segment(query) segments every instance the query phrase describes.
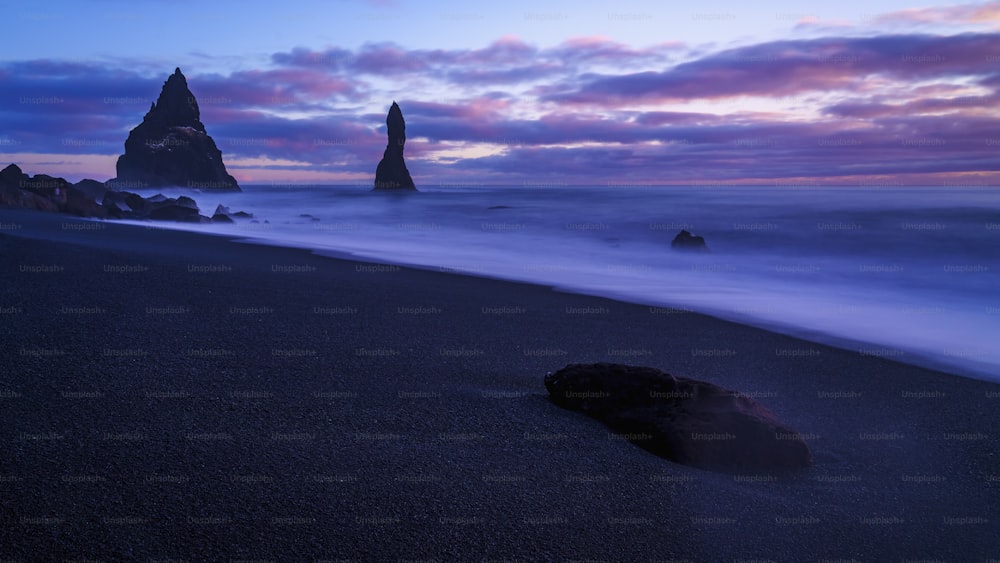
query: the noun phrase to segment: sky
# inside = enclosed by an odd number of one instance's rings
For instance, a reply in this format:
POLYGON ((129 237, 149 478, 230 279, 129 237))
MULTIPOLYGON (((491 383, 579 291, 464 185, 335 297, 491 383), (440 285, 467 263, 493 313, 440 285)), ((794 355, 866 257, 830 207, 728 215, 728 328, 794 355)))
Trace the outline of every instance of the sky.
POLYGON ((46 173, 71 180, 112 178, 128 132, 139 123, 175 66, 181 68, 201 109, 201 120, 221 151, 228 170, 243 184, 371 184, 386 141, 385 114, 395 99, 407 122, 406 162, 417 185, 697 185, 1000 186, 1000 2, 841 1, 837 3, 702 1, 681 6, 661 1, 507 0, 486 5, 448 0, 328 0, 323 2, 223 1, 44 1, 0 3, 7 24, 0 38, 0 166, 15 162, 28 174, 46 173))

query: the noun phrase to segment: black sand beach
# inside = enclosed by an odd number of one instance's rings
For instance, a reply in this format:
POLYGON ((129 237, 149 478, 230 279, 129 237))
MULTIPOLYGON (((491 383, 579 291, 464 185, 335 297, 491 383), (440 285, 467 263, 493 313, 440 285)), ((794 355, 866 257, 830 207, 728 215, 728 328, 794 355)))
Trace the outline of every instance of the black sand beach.
POLYGON ((553 291, 549 288, 314 256, 305 251, 235 243, 225 238, 78 220, 60 215, 0 210, 0 323, 3 339, 0 385, 0 560, 349 560, 866 561, 979 561, 1000 559, 1000 386, 812 343, 704 316, 553 291), (598 361, 646 365, 746 392, 808 438, 816 467, 789 475, 728 475, 697 470, 656 458, 586 417, 549 403, 542 376, 569 363, 598 361))

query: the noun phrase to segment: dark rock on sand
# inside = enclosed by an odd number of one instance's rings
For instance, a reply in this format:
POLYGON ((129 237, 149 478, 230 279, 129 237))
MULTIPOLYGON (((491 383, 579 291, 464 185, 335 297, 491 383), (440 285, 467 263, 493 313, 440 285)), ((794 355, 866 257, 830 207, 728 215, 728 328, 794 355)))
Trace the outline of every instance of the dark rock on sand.
POLYGON ((415 186, 405 164, 403 156, 405 141, 405 121, 398 105, 394 100, 391 106, 386 119, 388 131, 388 142, 383 157, 377 166, 374 190, 416 190, 415 186))
POLYGON ((227 173, 220 151, 200 120, 200 111, 196 99, 188 88, 185 77, 178 68, 166 81, 158 98, 144 117, 143 122, 131 131, 125 143, 125 152, 117 161, 117 178, 109 181, 109 185, 152 187, 176 186, 209 190, 241 191, 236 180, 227 173))
POLYGON ((799 434, 784 425, 764 407, 750 398, 709 383, 670 375, 654 368, 600 363, 596 364, 571 364, 560 370, 546 375, 545 384, 554 403, 565 408, 579 411, 599 420, 634 443, 657 455, 685 465, 720 471, 753 470, 774 470, 807 467, 813 462, 809 449, 799 434))
POLYGON ((679 250, 705 252, 709 250, 703 237, 694 235, 686 230, 681 230, 675 237, 671 244, 672 248, 679 250))

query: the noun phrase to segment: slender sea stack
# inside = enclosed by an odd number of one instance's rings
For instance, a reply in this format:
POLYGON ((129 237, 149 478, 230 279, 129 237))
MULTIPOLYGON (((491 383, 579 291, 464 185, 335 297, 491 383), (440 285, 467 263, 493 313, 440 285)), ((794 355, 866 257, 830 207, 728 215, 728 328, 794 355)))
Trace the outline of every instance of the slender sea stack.
POLYGON ((240 191, 238 183, 226 170, 220 151, 200 120, 199 107, 179 67, 164 84, 158 99, 151 107, 140 125, 132 129, 125 143, 125 152, 117 161, 117 178, 108 182, 108 187, 115 189, 127 189, 174 186, 211 190, 240 191))
POLYGON ((394 100, 386 118, 388 133, 388 143, 383 156, 377 167, 374 190, 416 190, 414 183, 406 167, 403 156, 405 140, 405 122, 401 110, 394 100))

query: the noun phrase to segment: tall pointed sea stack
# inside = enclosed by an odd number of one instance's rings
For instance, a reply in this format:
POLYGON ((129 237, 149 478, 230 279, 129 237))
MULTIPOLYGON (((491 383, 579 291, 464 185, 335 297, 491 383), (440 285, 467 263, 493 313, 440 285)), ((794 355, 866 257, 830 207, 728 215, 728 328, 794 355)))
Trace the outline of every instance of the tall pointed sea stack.
POLYGON ((108 184, 111 189, 131 189, 149 187, 179 186, 198 189, 240 191, 238 183, 226 170, 221 153, 201 122, 199 106, 178 67, 164 84, 158 99, 151 107, 140 125, 132 129, 125 143, 125 152, 117 161, 117 177, 108 184))
POLYGON ((415 186, 405 164, 403 155, 405 140, 405 122, 400 108, 394 100, 386 118, 388 133, 388 143, 383 156, 377 167, 374 190, 416 190, 415 186))

